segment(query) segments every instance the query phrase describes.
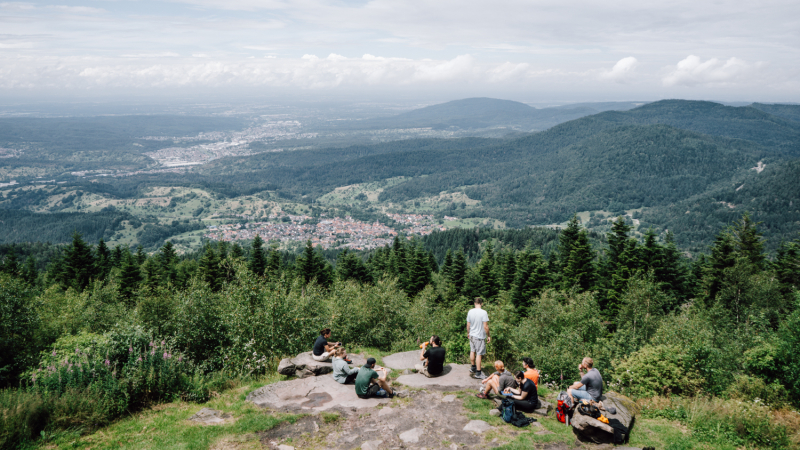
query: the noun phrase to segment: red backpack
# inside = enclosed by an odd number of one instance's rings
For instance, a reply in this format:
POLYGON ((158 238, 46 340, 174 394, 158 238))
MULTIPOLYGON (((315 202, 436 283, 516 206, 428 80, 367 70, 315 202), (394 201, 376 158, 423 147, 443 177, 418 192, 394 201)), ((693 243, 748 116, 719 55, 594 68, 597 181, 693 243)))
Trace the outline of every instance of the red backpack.
POLYGON ((556 417, 559 422, 564 423, 568 423, 569 413, 571 401, 566 391, 562 391, 557 398, 556 417))

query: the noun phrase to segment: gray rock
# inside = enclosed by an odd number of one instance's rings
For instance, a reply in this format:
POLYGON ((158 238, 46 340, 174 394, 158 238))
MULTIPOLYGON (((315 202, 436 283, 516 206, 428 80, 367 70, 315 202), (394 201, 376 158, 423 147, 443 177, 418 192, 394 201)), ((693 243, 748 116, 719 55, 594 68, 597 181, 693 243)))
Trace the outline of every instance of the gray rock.
POLYGON ((364 450, 378 450, 382 447, 380 447, 383 442, 382 440, 373 440, 371 441, 367 441, 362 444, 361 445, 361 449, 364 450))
MULTIPOLYGON (((608 444, 613 443, 614 431, 612 427, 600 421, 581 414, 576 411, 573 415, 572 419, 570 423, 577 438, 584 442, 589 442, 597 444, 608 444)), ((608 419, 617 419, 631 431, 635 422, 635 417, 638 412, 638 407, 632 400, 625 396, 614 392, 609 392, 600 398, 605 408, 612 406, 617 409, 615 414, 611 414, 607 411, 602 412, 608 419)))
POLYGON ((322 411, 334 408, 338 409, 361 408, 373 408, 379 404, 389 403, 388 399, 373 398, 369 399, 361 399, 356 396, 352 385, 344 385, 337 382, 330 376, 322 376, 288 380, 264 386, 249 393, 245 399, 261 407, 274 409, 284 412, 303 412, 322 411))
POLYGON ((417 443, 424 432, 424 430, 420 428, 413 428, 400 434, 399 437, 404 443, 417 443))
POLYGON ((536 414, 542 416, 548 416, 549 414, 553 409, 553 407, 551 403, 545 401, 540 398, 539 397, 540 408, 534 410, 534 414, 536 414))
POLYGON ((454 391, 472 389, 477 389, 480 385, 480 381, 475 379, 470 376, 469 365, 461 364, 450 364, 446 366, 443 374, 437 377, 429 378, 419 374, 403 375, 397 378, 396 383, 411 387, 427 388, 445 391, 454 391))
POLYGON ((486 422, 481 420, 472 420, 464 426, 463 430, 478 433, 479 434, 494 428, 486 422))
POLYGON ((294 375, 298 378, 306 378, 316 376, 315 373, 307 368, 305 368, 301 370, 297 370, 294 375))
POLYGON ((387 415, 391 415, 393 412, 392 408, 387 407, 383 407, 385 408, 380 409, 378 413, 378 417, 382 417, 387 415))
POLYGON ((491 409, 489 413, 492 416, 498 417, 501 416, 501 411, 497 409, 491 409))
POLYGON ((222 424, 229 421, 225 419, 230 419, 231 415, 224 413, 220 411, 208 408, 203 408, 187 420, 205 425, 213 425, 222 424))
POLYGON ((454 395, 447 395, 442 398, 442 402, 454 402, 456 398, 456 396, 454 395))
POLYGON ((421 362, 419 358, 420 352, 418 349, 413 351, 397 353, 384 357, 383 360, 384 366, 394 370, 414 369, 415 365, 421 362))
POLYGON ((290 358, 283 358, 280 362, 277 370, 279 374, 289 376, 293 376, 297 367, 295 365, 290 358))
POLYGON ((278 450, 295 450, 295 447, 287 445, 285 445, 281 444, 283 445, 278 445, 278 450))

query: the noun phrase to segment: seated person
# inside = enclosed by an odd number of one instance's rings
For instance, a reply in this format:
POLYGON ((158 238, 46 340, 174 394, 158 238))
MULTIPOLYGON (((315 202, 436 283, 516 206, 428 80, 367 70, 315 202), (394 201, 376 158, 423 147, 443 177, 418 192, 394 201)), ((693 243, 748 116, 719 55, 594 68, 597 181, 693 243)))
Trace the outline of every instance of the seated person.
POLYGON ((435 377, 442 374, 445 360, 446 350, 441 347, 441 341, 439 337, 434 335, 430 338, 429 343, 430 347, 426 346, 420 351, 420 358, 423 362, 414 366, 416 370, 427 377, 435 377))
POLYGON ((338 382, 342 384, 354 384, 356 378, 360 368, 350 368, 347 362, 347 352, 343 347, 339 347, 334 350, 334 356, 332 361, 333 369, 333 378, 338 382))
POLYGON ((516 382, 521 386, 517 389, 508 387, 504 390, 504 394, 513 394, 509 397, 514 401, 517 410, 528 413, 532 413, 539 405, 538 393, 536 384, 529 379, 526 378, 524 372, 518 371, 515 376, 516 382))
POLYGON ((530 380, 538 387, 538 383, 540 375, 539 371, 536 369, 532 359, 529 357, 525 357, 523 360, 523 367, 525 370, 525 378, 530 380))
POLYGON ((341 342, 328 343, 328 337, 329 339, 332 331, 328 328, 320 331, 320 334, 315 341, 312 353, 312 358, 316 361, 326 361, 330 359, 333 354, 333 350, 341 345, 341 342))
POLYGON ((593 359, 587 356, 578 367, 579 372, 582 376, 581 381, 573 383, 566 391, 574 403, 578 400, 584 399, 599 402, 603 392, 603 380, 598 370, 593 367, 593 359))
POLYGON ((373 358, 369 358, 364 366, 360 368, 355 381, 355 390, 358 397, 364 399, 372 397, 394 397, 394 392, 386 379, 388 373, 385 368, 375 367, 376 360, 373 358), (380 376, 376 371, 383 373, 380 376))
POLYGON ((498 360, 494 364, 496 372, 485 379, 481 382, 485 386, 483 392, 477 395, 478 398, 485 399, 493 392, 498 395, 502 395, 502 392, 507 388, 518 388, 518 385, 513 375, 509 371, 505 369, 503 362, 498 360))

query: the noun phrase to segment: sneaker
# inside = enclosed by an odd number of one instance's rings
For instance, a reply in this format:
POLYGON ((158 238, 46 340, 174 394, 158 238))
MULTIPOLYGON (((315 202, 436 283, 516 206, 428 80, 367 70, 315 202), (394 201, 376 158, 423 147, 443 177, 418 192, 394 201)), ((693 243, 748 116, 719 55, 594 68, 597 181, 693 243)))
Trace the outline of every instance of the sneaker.
POLYGON ((353 361, 349 359, 344 359, 344 361, 348 364, 353 364, 353 361))
POLYGON ((487 376, 480 371, 479 371, 473 375, 473 378, 477 379, 482 380, 487 378, 487 376))
POLYGON ((470 373, 473 374, 477 373, 477 369, 476 366, 471 366, 470 369, 470 373))

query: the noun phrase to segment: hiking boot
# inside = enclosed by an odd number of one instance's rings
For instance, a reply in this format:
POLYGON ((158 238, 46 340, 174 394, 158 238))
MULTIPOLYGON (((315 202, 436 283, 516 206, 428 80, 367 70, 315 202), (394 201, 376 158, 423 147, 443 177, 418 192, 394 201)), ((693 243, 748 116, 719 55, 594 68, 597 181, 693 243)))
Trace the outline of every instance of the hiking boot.
POLYGON ((471 366, 470 369, 470 373, 473 374, 477 373, 478 372, 476 366, 471 366))
POLYGON ((488 398, 485 394, 481 393, 480 394, 476 394, 476 397, 480 399, 488 399, 488 398))
POLYGON ((353 361, 349 359, 344 359, 344 361, 348 364, 353 364, 353 361))
POLYGON ((473 376, 473 378, 480 380, 483 380, 487 378, 487 376, 480 371, 477 371, 473 376))

